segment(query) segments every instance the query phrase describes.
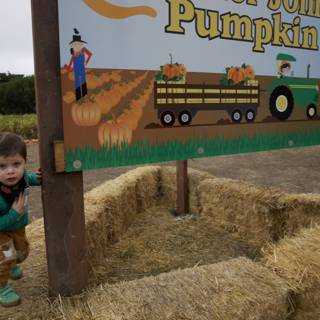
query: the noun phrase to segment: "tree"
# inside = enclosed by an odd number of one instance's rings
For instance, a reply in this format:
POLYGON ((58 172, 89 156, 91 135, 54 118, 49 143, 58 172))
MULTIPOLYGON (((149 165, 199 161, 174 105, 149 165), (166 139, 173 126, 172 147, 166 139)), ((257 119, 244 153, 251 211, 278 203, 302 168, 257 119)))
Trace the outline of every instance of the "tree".
POLYGON ((34 76, 25 76, 6 74, 0 74, 0 114, 16 114, 35 113, 35 99, 34 80, 34 76))

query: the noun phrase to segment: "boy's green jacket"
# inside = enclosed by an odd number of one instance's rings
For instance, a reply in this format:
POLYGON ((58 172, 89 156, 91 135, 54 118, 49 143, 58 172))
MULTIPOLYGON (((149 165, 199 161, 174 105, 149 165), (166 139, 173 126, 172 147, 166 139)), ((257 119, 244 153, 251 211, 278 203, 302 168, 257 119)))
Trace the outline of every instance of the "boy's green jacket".
MULTIPOLYGON (((27 225, 29 221, 28 212, 24 212, 23 214, 19 213, 10 206, 13 206, 5 200, 0 193, 0 232, 13 231, 17 230, 27 225)), ((25 171, 24 177, 27 186, 36 186, 40 185, 40 184, 35 173, 30 173, 25 171)))

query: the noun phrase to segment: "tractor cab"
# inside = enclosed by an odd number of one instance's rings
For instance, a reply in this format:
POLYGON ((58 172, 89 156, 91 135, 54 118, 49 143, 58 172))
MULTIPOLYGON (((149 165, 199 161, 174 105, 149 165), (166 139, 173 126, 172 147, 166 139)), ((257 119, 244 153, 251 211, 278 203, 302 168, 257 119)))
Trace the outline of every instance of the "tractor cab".
POLYGON ((296 63, 296 58, 290 55, 286 54, 278 54, 276 60, 277 58, 277 73, 279 78, 292 77, 294 74, 293 69, 293 65, 295 61, 296 63))

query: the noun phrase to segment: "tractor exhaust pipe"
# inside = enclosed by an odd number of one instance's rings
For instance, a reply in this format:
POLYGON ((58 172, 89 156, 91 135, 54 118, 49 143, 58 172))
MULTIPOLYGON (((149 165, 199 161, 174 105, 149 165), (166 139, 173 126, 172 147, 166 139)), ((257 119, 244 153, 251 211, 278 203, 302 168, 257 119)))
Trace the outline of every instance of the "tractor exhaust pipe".
POLYGON ((310 70, 311 66, 312 65, 308 64, 307 69, 307 78, 310 78, 310 70))

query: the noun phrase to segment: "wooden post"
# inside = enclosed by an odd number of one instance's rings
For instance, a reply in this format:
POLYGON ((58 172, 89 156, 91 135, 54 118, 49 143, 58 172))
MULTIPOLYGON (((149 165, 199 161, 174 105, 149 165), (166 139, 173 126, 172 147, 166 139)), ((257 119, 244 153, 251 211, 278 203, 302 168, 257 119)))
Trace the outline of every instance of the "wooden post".
POLYGON ((43 204, 49 283, 49 296, 55 296, 59 295, 67 296, 79 293, 87 287, 88 279, 88 265, 86 251, 83 194, 83 181, 82 172, 69 174, 63 173, 56 173, 54 159, 54 148, 53 144, 55 140, 63 140, 63 133, 62 106, 60 80, 60 63, 58 17, 58 0, 32 0, 33 39, 34 43, 36 97, 38 124, 40 163, 43 174, 42 197, 43 204))
POLYGON ((177 209, 176 213, 178 216, 185 215, 189 214, 189 200, 188 179, 188 161, 186 160, 178 160, 177 163, 177 168, 176 172, 177 176, 176 175, 177 181, 177 209))

